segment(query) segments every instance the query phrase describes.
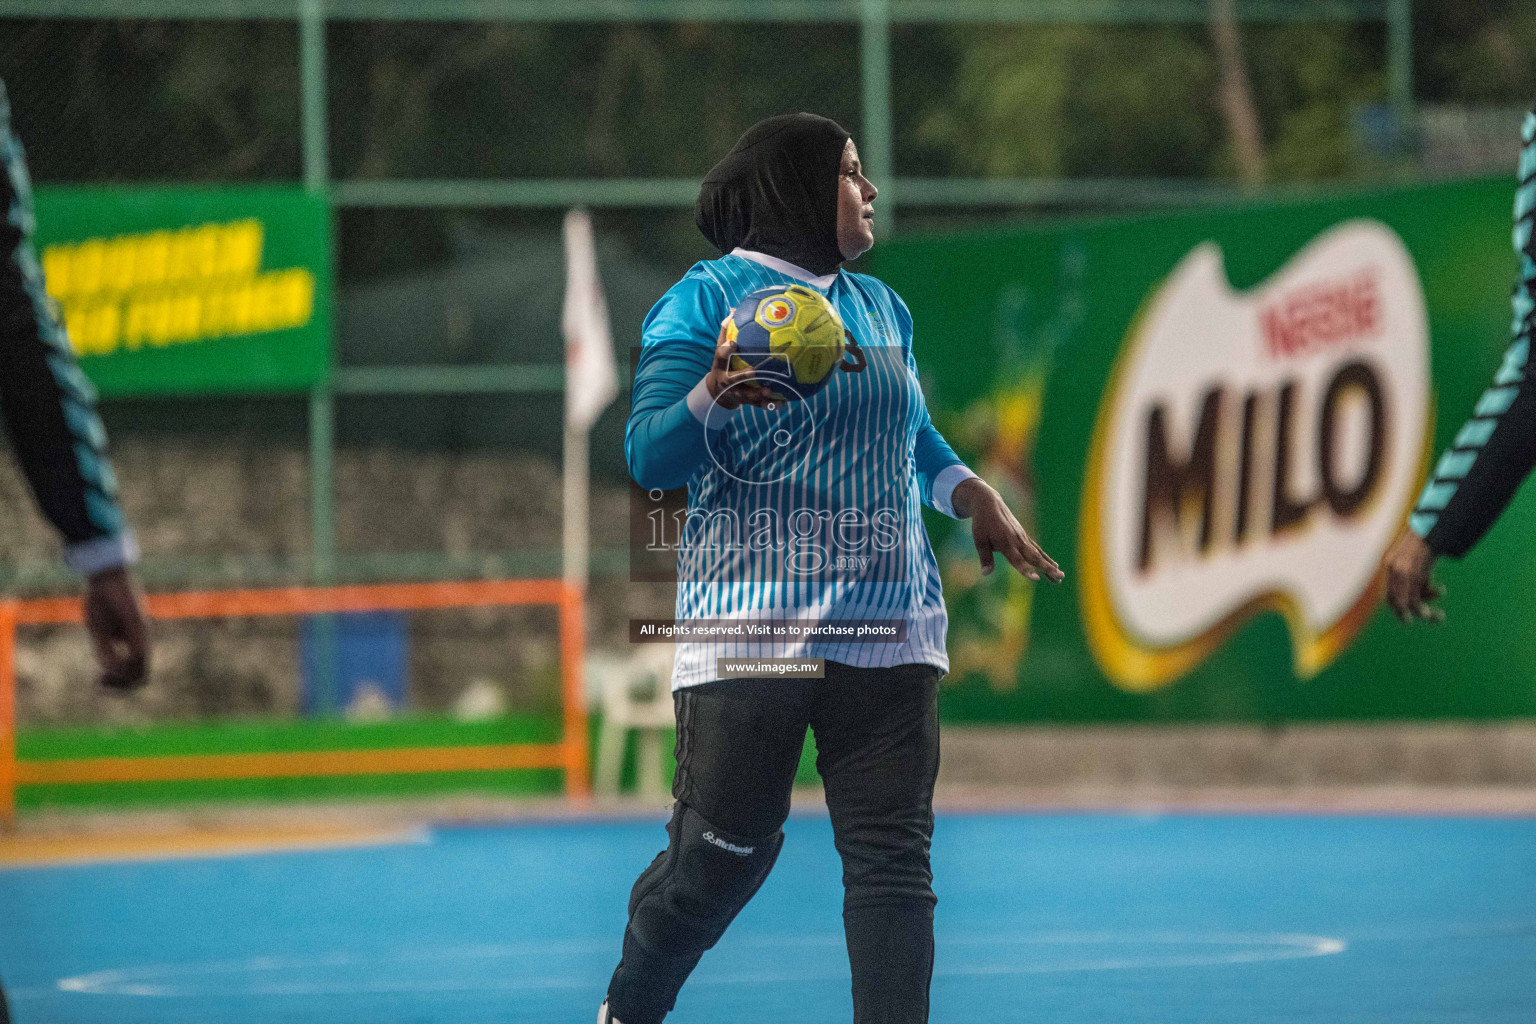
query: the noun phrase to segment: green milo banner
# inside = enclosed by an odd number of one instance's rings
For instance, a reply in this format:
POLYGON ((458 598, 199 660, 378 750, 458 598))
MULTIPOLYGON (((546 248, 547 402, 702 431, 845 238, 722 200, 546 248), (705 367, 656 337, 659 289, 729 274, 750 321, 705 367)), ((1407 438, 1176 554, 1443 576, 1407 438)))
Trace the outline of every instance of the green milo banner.
POLYGON ((47 187, 36 189, 37 247, 50 295, 58 305, 82 368, 104 395, 162 395, 305 390, 327 379, 331 363, 332 290, 330 216, 326 202, 297 188, 227 188, 47 187))
POLYGON ((916 353, 935 422, 972 466, 1001 490, 1068 574, 1063 586, 1032 584, 1010 571, 981 577, 965 526, 932 522, 950 612, 952 673, 943 703, 949 718, 1006 721, 1235 721, 1488 718, 1536 715, 1536 498, 1520 496, 1491 535, 1461 563, 1441 563, 1447 622, 1407 630, 1380 607, 1380 559, 1415 501, 1428 463, 1464 421, 1510 343, 1511 291, 1518 269, 1511 243, 1513 184, 1481 180, 1320 201, 894 241, 875 250, 872 269, 904 297, 914 314, 916 353))

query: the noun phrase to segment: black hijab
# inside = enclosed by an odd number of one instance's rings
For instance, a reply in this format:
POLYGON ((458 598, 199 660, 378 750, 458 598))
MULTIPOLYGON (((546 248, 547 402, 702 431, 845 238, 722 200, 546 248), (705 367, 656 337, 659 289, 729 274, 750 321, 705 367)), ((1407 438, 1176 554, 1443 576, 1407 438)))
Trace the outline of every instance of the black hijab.
POLYGON ((843 261, 836 232, 839 169, 849 133, 834 121, 807 112, 766 118, 749 128, 732 149, 705 177, 696 206, 696 222, 700 230, 723 254, 740 247, 775 256, 820 276, 834 272, 843 261))

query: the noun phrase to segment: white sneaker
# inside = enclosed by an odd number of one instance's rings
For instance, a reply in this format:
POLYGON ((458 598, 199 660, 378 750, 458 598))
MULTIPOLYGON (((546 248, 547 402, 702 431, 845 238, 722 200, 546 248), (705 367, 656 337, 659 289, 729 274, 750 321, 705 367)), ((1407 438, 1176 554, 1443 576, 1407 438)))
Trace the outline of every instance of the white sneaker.
POLYGON ((606 998, 599 1010, 597 1018, 597 1024, 623 1024, 618 1019, 612 1016, 608 1009, 608 1004, 606 998))

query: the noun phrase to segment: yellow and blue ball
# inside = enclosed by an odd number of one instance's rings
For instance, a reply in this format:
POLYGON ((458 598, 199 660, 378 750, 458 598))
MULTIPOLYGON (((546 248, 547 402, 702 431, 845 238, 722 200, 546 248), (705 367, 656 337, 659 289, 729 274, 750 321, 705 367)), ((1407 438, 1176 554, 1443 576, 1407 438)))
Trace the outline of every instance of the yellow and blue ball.
POLYGON ((733 370, 752 368, 756 379, 782 400, 800 400, 826 387, 843 356, 845 328, 831 302, 820 293, 803 285, 772 286, 751 292, 738 304, 726 327, 727 338, 735 340, 738 346, 730 364, 733 370))

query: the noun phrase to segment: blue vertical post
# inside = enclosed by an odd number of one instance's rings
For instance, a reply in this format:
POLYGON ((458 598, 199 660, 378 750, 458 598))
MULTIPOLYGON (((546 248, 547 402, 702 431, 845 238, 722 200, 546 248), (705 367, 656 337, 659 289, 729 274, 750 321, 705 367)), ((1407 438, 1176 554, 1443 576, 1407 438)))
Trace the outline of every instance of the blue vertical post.
MULTIPOLYGON (((299 23, 304 184, 308 191, 325 197, 329 188, 326 47, 326 22, 321 0, 301 0, 299 23)), ((316 386, 310 393, 309 423, 311 494, 311 581, 318 586, 335 583, 334 462, 334 397, 328 380, 316 386)), ((337 711, 337 621, 334 615, 318 616, 312 626, 314 672, 310 681, 316 690, 310 705, 324 711, 337 711)))
POLYGON ((323 194, 328 186, 328 133, 326 47, 326 22, 321 0, 301 0, 299 25, 304 186, 310 191, 323 194))
MULTIPOLYGON (((334 415, 333 396, 328 383, 323 383, 311 390, 309 415, 312 540, 311 563, 312 582, 317 585, 332 585, 336 580, 333 492, 334 415)), ((310 633, 313 648, 310 658, 311 672, 308 680, 315 693, 306 696, 306 705, 325 713, 339 711, 337 688, 337 617, 333 615, 315 616, 310 633)))
POLYGON ((1388 62, 1389 96, 1400 154, 1406 156, 1410 154, 1416 135, 1417 126, 1414 99, 1412 15, 1412 0, 1388 0, 1387 10, 1388 62))
POLYGON ((896 198, 893 150, 893 123, 890 60, 890 19, 889 0, 861 0, 861 59, 863 138, 859 140, 860 152, 866 175, 881 192, 877 228, 885 235, 893 230, 896 218, 896 198))

